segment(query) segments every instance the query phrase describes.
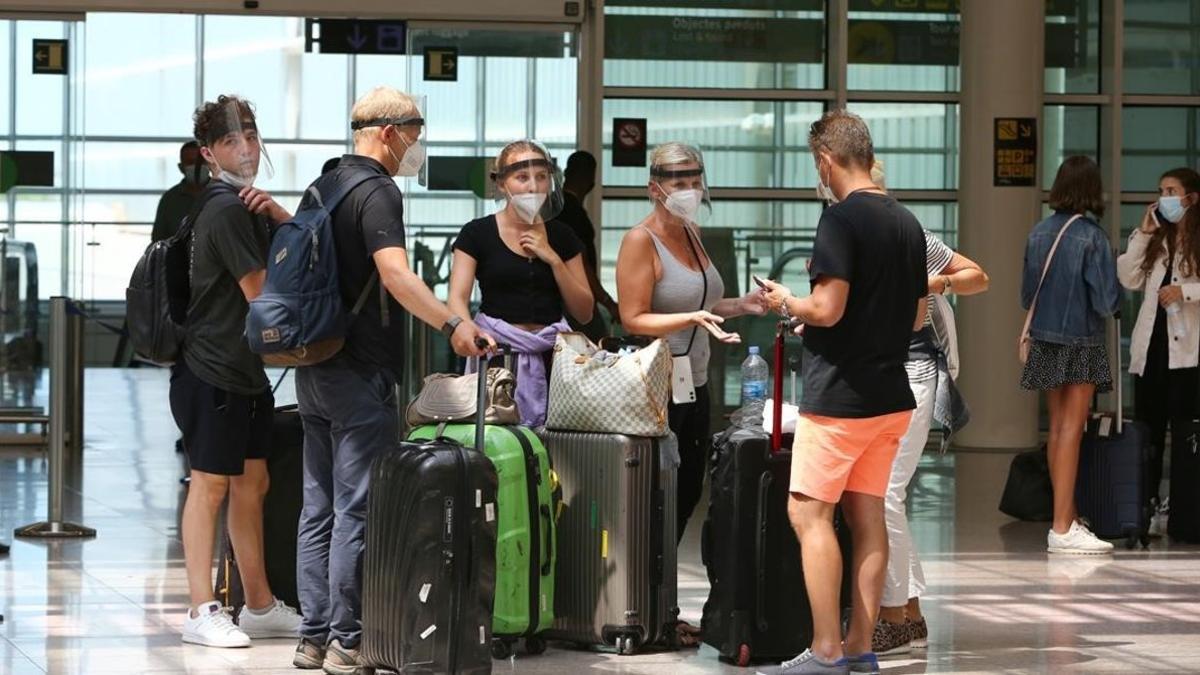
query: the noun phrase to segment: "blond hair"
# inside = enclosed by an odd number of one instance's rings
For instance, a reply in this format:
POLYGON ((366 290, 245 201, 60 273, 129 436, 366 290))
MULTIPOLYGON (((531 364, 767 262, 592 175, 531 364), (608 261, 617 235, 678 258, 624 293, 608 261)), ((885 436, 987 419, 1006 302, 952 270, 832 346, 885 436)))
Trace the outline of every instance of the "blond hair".
POLYGON ((877 187, 886 192, 886 176, 884 167, 884 163, 882 160, 876 159, 873 164, 870 171, 871 180, 877 187))
POLYGON ((701 151, 695 147, 681 142, 668 142, 658 146, 652 151, 650 162, 651 168, 693 163, 703 167, 703 160, 701 151))
MULTIPOLYGON (((351 114, 351 122, 365 122, 378 119, 387 119, 402 118, 406 116, 417 116, 421 114, 415 99, 411 95, 389 86, 378 86, 359 98, 354 105, 351 114)), ((375 127, 359 128, 352 133, 355 142, 373 135, 379 134, 383 127, 375 127)))

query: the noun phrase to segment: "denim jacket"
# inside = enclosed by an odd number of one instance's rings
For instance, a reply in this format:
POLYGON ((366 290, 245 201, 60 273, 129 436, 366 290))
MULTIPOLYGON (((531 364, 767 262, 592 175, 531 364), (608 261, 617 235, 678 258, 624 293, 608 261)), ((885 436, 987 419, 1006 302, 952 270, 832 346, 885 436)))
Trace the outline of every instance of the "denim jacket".
MULTIPOLYGON (((1039 297, 1029 334, 1034 339, 1057 344, 1096 346, 1105 342, 1105 320, 1118 311, 1121 297, 1113 254, 1106 234, 1095 221, 1085 216, 1073 222, 1063 238, 1052 261, 1039 297)), ((1035 226, 1028 238, 1025 253, 1021 296, 1022 306, 1028 310, 1034 297, 1046 258, 1060 230, 1073 214, 1060 210, 1035 226)))

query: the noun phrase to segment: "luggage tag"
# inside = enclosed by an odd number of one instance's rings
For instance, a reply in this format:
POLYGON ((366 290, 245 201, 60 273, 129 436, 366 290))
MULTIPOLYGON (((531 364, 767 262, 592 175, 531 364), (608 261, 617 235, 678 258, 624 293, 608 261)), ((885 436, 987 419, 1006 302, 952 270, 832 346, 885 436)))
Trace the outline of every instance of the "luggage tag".
POLYGON ((673 364, 671 377, 672 389, 672 401, 676 404, 687 404, 696 402, 696 395, 689 355, 672 357, 673 364))

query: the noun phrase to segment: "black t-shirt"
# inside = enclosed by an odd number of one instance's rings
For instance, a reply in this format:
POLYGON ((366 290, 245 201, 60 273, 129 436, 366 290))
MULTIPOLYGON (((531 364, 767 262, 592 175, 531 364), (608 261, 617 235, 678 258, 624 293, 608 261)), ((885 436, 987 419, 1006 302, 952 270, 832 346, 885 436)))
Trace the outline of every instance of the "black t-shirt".
MULTIPOLYGON (((481 291, 481 312, 513 324, 532 324, 549 325, 562 319, 564 315, 564 302, 551 267, 538 259, 513 252, 502 240, 495 214, 469 222, 462 229, 453 247, 471 256, 476 262, 476 275, 481 291)), ((567 225, 552 219, 546 223, 547 238, 551 247, 565 263, 582 253, 583 245, 567 225)))
POLYGON ((579 240, 583 247, 582 252, 586 263, 594 269, 598 268, 597 253, 595 242, 595 230, 592 222, 582 203, 574 194, 564 191, 564 202, 562 210, 556 219, 569 227, 579 240))
POLYGON ((926 245, 923 230, 916 218, 892 197, 860 191, 824 211, 818 226, 809 273, 814 286, 822 275, 849 281, 849 294, 843 318, 831 328, 805 327, 804 345, 802 413, 843 418, 868 418, 915 408, 915 404, 904 367, 915 320, 917 302, 927 294, 926 245))
POLYGON ((249 213, 233 187, 219 180, 212 180, 201 198, 206 200, 193 225, 190 283, 191 293, 187 316, 183 356, 187 367, 204 382, 224 390, 243 395, 255 395, 268 389, 268 383, 260 357, 250 351, 244 336, 248 304, 238 282, 248 274, 264 269, 269 242, 268 226, 264 220, 249 213))
MULTIPOLYGON (((329 186, 335 181, 347 180, 354 172, 376 173, 381 178, 373 178, 355 188, 333 212, 333 230, 338 259, 339 288, 347 313, 351 310, 376 268, 372 255, 385 248, 406 248, 402 193, 382 165, 373 159, 347 153, 337 167, 318 179, 318 186, 329 186)), ((377 281, 361 311, 350 323, 342 353, 363 366, 387 368, 396 379, 402 374, 405 349, 403 308, 387 292, 382 291, 388 307, 388 326, 383 325, 380 296, 382 281, 377 281)))

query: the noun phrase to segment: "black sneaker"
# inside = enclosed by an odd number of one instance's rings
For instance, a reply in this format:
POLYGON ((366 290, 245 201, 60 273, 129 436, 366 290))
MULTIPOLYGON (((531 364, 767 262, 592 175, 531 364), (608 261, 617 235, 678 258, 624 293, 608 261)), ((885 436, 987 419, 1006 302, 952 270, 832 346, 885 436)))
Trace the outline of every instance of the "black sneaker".
POLYGON ((358 648, 351 649, 342 647, 339 641, 335 639, 327 647, 323 664, 324 672, 328 675, 361 675, 361 662, 358 648))
POLYGON ((322 645, 306 638, 302 638, 299 643, 296 650, 293 661, 294 667, 301 669, 308 669, 317 670, 322 669, 326 656, 326 648, 322 645))

